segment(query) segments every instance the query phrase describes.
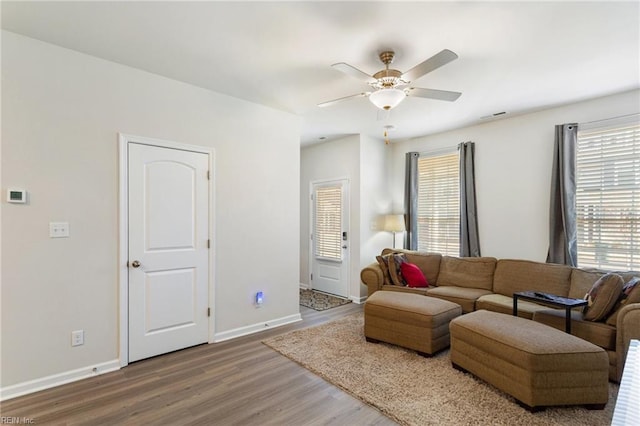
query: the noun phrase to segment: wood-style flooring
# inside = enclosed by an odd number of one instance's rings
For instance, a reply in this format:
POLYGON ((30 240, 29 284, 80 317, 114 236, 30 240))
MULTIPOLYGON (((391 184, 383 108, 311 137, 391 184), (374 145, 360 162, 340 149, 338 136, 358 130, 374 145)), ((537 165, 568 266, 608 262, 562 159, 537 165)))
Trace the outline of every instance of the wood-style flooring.
POLYGON ((32 424, 43 425, 320 425, 393 425, 397 424, 377 410, 353 397, 261 343, 266 338, 298 329, 321 324, 362 310, 362 305, 352 303, 339 307, 319 312, 300 306, 303 321, 224 342, 194 347, 130 364, 121 370, 5 401, 0 406, 0 416, 32 419, 32 424))

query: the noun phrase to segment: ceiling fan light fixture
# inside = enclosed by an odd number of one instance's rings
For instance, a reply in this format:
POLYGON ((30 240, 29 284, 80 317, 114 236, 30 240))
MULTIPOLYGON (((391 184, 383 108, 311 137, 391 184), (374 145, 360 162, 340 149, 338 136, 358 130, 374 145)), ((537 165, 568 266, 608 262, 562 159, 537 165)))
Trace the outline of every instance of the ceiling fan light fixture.
POLYGON ((402 101, 407 95, 403 90, 395 89, 381 89, 374 92, 369 95, 369 100, 377 107, 384 110, 389 110, 395 107, 402 102, 402 101))

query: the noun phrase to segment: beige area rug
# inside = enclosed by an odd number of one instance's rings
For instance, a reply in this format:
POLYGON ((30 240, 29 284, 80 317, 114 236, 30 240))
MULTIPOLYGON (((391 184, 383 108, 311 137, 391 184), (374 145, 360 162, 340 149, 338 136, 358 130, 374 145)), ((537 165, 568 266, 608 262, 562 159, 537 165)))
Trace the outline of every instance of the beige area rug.
POLYGON ((346 304, 351 302, 351 300, 338 297, 313 290, 300 289, 300 299, 299 304, 306 307, 319 311, 325 310, 346 304))
POLYGON ((604 410, 588 410, 580 406, 549 408, 541 412, 531 413, 518 405, 512 398, 493 387, 468 374, 457 371, 451 367, 448 351, 444 351, 431 358, 421 357, 414 352, 390 345, 366 343, 363 332, 363 314, 359 313, 316 327, 295 331, 263 341, 263 343, 361 400, 377 408, 387 416, 404 425, 609 425, 612 418, 618 386, 610 383, 610 399, 604 410))

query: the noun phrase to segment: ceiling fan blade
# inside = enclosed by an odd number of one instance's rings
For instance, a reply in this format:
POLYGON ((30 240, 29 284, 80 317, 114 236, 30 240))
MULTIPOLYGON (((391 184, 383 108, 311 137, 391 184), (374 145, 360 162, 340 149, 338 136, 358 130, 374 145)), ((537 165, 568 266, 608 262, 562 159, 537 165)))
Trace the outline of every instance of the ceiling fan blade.
POLYGON ((332 65, 333 68, 342 72, 350 76, 360 80, 368 84, 375 83, 377 81, 373 76, 369 75, 362 71, 346 63, 337 63, 332 65))
POLYGON ((445 49, 404 73, 401 77, 404 81, 410 82, 416 80, 426 74, 458 58, 457 54, 447 49, 445 49))
POLYGON ((361 97, 365 97, 370 95, 370 92, 363 92, 361 93, 344 97, 325 102, 318 104, 318 107, 325 107, 333 105, 340 102, 354 98, 361 97))
POLYGON ((418 97, 434 99, 452 102, 456 100, 461 96, 461 92, 446 91, 442 90, 419 88, 413 87, 405 90, 408 96, 414 96, 418 97))

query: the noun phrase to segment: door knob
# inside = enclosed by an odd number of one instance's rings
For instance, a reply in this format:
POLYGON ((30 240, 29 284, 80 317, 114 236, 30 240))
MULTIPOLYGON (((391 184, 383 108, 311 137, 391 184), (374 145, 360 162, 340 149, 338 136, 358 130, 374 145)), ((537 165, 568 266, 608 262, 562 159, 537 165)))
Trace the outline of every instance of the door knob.
POLYGON ((138 260, 133 260, 135 261, 131 262, 131 266, 134 268, 136 268, 140 267, 141 264, 140 263, 138 260))

